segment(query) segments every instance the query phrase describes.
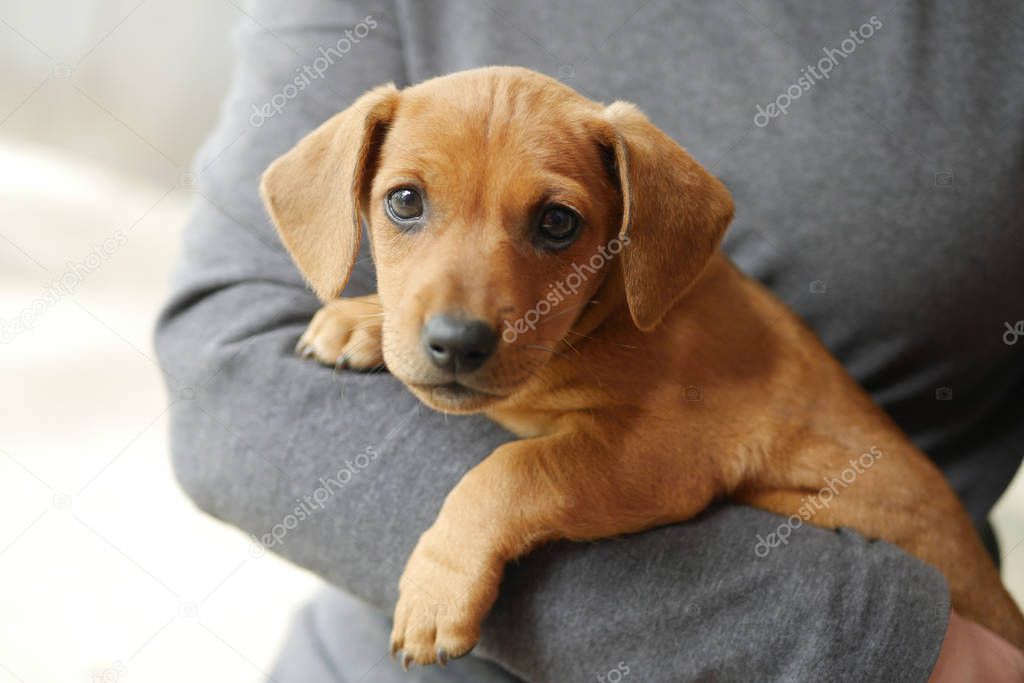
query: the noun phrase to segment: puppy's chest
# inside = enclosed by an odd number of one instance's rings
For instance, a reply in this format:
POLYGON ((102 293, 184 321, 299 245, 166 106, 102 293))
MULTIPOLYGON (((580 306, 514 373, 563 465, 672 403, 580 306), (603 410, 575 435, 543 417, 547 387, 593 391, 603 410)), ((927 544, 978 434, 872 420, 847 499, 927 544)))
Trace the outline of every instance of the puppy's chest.
POLYGON ((592 358, 585 350, 581 357, 574 356, 571 364, 555 362, 538 375, 536 383, 527 387, 513 398, 487 411, 488 417, 521 438, 534 438, 580 427, 578 418, 586 416, 585 423, 598 416, 631 414, 635 416, 649 416, 663 412, 665 406, 677 403, 691 405, 682 398, 686 390, 670 377, 654 374, 640 378, 627 376, 622 369, 628 365, 624 359, 592 358))
POLYGON ((488 416, 503 427, 521 438, 534 438, 553 433, 556 429, 557 422, 561 414, 555 412, 543 410, 533 410, 526 408, 506 408, 493 410, 488 416))
POLYGON ((569 382, 566 376, 560 385, 548 384, 543 391, 524 391, 511 400, 488 411, 488 417, 521 438, 535 438, 574 428, 575 418, 584 413, 591 413, 608 404, 609 398, 604 392, 586 383, 569 382))

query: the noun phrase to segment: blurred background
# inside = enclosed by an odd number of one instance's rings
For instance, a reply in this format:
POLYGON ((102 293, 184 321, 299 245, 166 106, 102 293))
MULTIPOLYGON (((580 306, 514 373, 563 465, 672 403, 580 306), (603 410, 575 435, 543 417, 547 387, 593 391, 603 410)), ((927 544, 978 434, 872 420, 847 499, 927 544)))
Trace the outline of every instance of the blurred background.
MULTIPOLYGON (((259 681, 270 667, 295 608, 316 588, 316 578, 269 555, 251 557, 247 537, 196 511, 176 486, 167 451, 167 400, 151 343, 153 322, 164 297, 194 192, 189 164, 198 145, 213 123, 231 74, 231 27, 250 20, 233 0, 0 0, 0 385, 0 654, 0 681, 259 681), (9 321, 31 319, 30 329, 15 332, 9 321)), ((1003 572, 1018 601, 1024 601, 1024 553, 1009 553, 1024 540, 1024 484, 1020 477, 996 509, 995 522, 1007 561, 1003 572)))
POLYGON ((189 164, 198 144, 214 123, 231 71, 230 28, 248 18, 228 0, 0 0, 0 387, 0 594, 0 683, 91 681, 263 681, 295 609, 313 590, 317 580, 271 555, 252 558, 247 537, 198 512, 176 486, 167 451, 167 400, 151 342, 154 319, 164 298, 193 196, 189 164), (8 322, 33 308, 31 328, 15 334, 8 322))

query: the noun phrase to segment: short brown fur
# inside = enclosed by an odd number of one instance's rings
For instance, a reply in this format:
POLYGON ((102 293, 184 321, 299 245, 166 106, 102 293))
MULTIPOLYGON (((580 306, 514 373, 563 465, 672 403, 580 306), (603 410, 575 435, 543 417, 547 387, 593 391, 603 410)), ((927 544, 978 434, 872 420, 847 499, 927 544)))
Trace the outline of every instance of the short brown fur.
POLYGON ((717 248, 733 210, 727 189, 631 105, 619 102, 605 107, 542 75, 518 68, 494 67, 437 78, 399 92, 392 86, 378 87, 314 132, 266 171, 261 190, 284 242, 315 290, 326 302, 299 344, 322 361, 364 370, 383 363, 428 405, 452 413, 483 412, 523 438, 499 448, 467 474, 448 496, 434 524, 422 535, 401 579, 391 647, 409 661, 427 664, 468 653, 494 600, 505 563, 552 539, 600 539, 688 519, 723 497, 788 516, 865 451, 882 453, 876 464, 807 521, 826 527, 849 527, 897 545, 945 574, 956 610, 1024 648, 1024 622, 956 496, 935 466, 866 395, 800 320, 768 291, 739 272, 717 248), (620 250, 530 327, 508 337, 481 371, 457 379, 468 389, 453 394, 421 350, 421 328, 431 314, 454 311, 482 319, 503 331, 547 297, 553 286, 617 240, 620 250), (542 253, 529 242, 532 211, 546 201, 569 205, 585 218, 581 237, 562 252, 542 253), (395 229, 383 209, 388 190, 408 183, 424 189, 429 208, 425 228, 411 233, 395 229), (368 224, 378 275, 378 295, 338 300, 358 248, 361 220, 368 224))

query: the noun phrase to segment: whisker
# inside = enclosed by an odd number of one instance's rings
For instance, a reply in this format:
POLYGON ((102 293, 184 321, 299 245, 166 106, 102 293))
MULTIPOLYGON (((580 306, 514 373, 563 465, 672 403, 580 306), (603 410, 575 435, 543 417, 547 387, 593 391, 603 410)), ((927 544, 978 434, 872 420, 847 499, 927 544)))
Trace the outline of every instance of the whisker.
POLYGON ((570 359, 567 355, 556 350, 555 349, 546 347, 542 345, 526 345, 522 348, 518 348, 515 350, 522 352, 528 349, 534 349, 543 351, 559 356, 563 358, 570 359))
POLYGON ((572 334, 588 340, 591 340, 600 343, 610 344, 619 347, 633 350, 637 350, 641 347, 615 342, 613 342, 577 332, 576 331, 570 330, 567 334, 572 334))
POLYGON ((552 381, 544 376, 538 373, 539 365, 538 363, 536 366, 532 367, 528 365, 524 366, 530 376, 531 379, 539 381, 544 386, 541 388, 551 391, 555 391, 556 388, 552 381))
POLYGON ((561 342, 565 344, 574 352, 581 357, 584 355, 574 346, 568 340, 563 338, 561 342))
POLYGON ((567 314, 578 310, 585 306, 590 305, 591 302, 583 302, 583 303, 572 306, 559 312, 552 315, 547 316, 548 321, 567 314))

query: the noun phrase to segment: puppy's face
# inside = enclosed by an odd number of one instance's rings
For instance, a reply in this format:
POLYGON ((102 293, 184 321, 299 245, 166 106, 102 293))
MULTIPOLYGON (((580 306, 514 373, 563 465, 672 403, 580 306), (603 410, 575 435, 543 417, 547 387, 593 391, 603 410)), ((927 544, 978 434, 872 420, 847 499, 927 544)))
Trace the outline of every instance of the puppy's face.
POLYGON ((434 79, 401 91, 390 84, 373 89, 303 139, 265 171, 260 190, 285 245, 314 290, 325 302, 341 294, 357 255, 364 222, 368 224, 384 316, 383 349, 387 367, 429 405, 450 412, 475 412, 510 396, 571 343, 573 327, 607 277, 615 277, 635 326, 650 332, 699 275, 716 248, 733 213, 727 189, 628 102, 604 106, 541 74, 513 67, 489 67, 434 79))
POLYGON ((437 81, 405 92, 381 146, 364 212, 369 222, 381 302, 384 310, 383 345, 387 367, 429 405, 451 412, 476 411, 511 394, 552 358, 612 266, 606 246, 619 230, 622 206, 614 175, 586 119, 593 116, 593 104, 564 87, 514 82, 485 82, 456 91, 437 81))

